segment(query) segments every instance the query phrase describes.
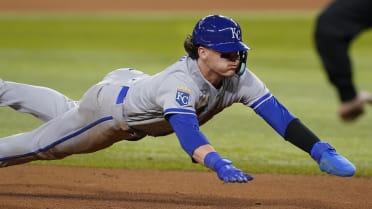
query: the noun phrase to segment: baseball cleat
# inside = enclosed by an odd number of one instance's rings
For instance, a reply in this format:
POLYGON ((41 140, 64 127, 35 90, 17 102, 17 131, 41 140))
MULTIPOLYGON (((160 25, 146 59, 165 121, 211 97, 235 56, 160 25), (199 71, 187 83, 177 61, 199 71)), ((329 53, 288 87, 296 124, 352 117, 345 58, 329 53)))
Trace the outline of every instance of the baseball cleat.
POLYGON ((372 105, 372 96, 370 93, 366 92, 361 92, 356 98, 352 100, 347 102, 343 102, 340 106, 338 110, 338 114, 341 119, 346 122, 350 122, 355 120, 356 119, 364 113, 364 105, 368 103, 372 105))
POLYGON ((354 175, 356 170, 355 166, 348 160, 344 157, 336 152, 336 151, 330 144, 323 142, 317 142, 313 147, 311 151, 311 157, 318 162, 321 171, 334 175, 339 176, 345 177, 349 177, 354 175))

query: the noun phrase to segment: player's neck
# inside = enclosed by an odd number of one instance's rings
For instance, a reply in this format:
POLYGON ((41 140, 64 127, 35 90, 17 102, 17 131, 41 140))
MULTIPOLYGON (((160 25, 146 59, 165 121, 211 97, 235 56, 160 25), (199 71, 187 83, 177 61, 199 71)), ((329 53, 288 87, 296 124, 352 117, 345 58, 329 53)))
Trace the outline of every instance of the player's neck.
POLYGON ((205 67, 199 66, 202 76, 213 85, 217 89, 221 87, 222 83, 224 77, 209 69, 205 67))

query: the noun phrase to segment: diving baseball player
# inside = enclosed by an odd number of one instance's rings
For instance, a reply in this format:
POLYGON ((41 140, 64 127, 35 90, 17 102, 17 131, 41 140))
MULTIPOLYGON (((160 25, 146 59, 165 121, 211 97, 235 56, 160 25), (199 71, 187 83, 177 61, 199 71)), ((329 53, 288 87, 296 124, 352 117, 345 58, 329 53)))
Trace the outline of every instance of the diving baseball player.
POLYGON ((46 122, 32 131, 11 136, 0 139, 0 165, 4 167, 29 162, 35 160, 47 160, 60 159, 73 154, 94 152, 109 146, 120 140, 139 140, 146 136, 161 136, 175 132, 181 146, 193 161, 212 169, 222 181, 243 183, 253 179, 252 176, 235 167, 231 161, 219 155, 199 128, 217 114, 234 103, 240 103, 252 109, 270 125, 281 136, 310 155, 319 164, 321 171, 340 176, 352 176, 355 172, 355 166, 335 150, 330 144, 323 142, 304 125, 274 97, 259 78, 246 68, 247 52, 249 48, 242 40, 241 27, 233 19, 220 15, 209 15, 198 21, 191 35, 186 38, 184 45, 187 55, 163 71, 152 76, 130 68, 119 69, 111 72, 100 82, 90 88, 79 101, 74 101, 58 92, 47 88, 6 81, 0 82, 0 105, 11 107, 19 111, 32 114, 46 122))

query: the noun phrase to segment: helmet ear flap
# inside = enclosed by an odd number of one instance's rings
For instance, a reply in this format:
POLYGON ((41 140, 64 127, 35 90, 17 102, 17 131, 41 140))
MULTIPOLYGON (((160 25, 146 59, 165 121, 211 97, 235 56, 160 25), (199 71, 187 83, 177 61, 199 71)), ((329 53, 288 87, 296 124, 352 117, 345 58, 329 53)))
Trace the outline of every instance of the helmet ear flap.
POLYGON ((240 76, 245 72, 246 68, 246 63, 248 54, 247 51, 239 51, 240 60, 239 65, 236 70, 236 74, 239 76, 240 76))

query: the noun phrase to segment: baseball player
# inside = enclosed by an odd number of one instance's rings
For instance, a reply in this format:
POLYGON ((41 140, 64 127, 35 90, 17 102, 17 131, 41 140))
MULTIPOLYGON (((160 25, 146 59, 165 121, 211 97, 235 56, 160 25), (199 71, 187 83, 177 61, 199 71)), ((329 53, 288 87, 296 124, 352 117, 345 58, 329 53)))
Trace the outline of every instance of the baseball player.
POLYGON ((372 0, 333 0, 319 15, 316 22, 314 34, 315 44, 318 53, 330 82, 335 88, 338 94, 340 104, 337 112, 339 116, 343 121, 348 122, 354 121, 365 112, 363 107, 367 104, 372 104, 372 94, 365 91, 358 92, 356 86, 353 81, 352 61, 348 52, 351 44, 361 33, 372 27, 372 0))
POLYGON ((161 136, 175 132, 181 146, 194 161, 215 171, 220 180, 227 182, 246 182, 252 180, 252 176, 235 167, 230 160, 219 155, 199 128, 217 114, 234 103, 240 103, 252 109, 268 123, 281 136, 310 155, 319 165, 322 171, 339 176, 352 176, 355 172, 355 166, 344 157, 338 154, 330 144, 323 142, 304 125, 274 97, 259 78, 246 68, 247 52, 249 48, 242 40, 241 26, 229 17, 218 15, 209 15, 198 21, 191 35, 186 38, 184 45, 187 55, 161 72, 152 76, 130 68, 119 69, 111 72, 103 80, 92 87, 85 93, 78 103, 51 89, 6 81, 0 82, 0 105, 10 106, 19 111, 32 114, 46 122, 32 131, 11 136, 0 139, 0 165, 4 167, 24 163, 35 160, 47 160, 60 159, 73 154, 93 152, 107 147, 120 140, 139 140, 146 136, 161 136))

